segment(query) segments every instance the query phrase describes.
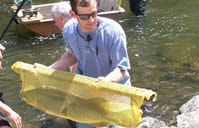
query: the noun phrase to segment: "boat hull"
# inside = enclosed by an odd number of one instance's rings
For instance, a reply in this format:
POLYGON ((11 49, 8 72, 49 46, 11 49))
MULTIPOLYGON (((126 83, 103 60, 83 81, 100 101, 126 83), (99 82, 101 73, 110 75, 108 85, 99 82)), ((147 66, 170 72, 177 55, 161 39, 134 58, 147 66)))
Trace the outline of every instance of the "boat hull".
POLYGON ((30 24, 24 24, 25 27, 33 32, 34 32, 40 35, 46 35, 57 34, 61 33, 61 32, 57 26, 55 26, 53 21, 49 21, 47 22, 36 23, 30 24))

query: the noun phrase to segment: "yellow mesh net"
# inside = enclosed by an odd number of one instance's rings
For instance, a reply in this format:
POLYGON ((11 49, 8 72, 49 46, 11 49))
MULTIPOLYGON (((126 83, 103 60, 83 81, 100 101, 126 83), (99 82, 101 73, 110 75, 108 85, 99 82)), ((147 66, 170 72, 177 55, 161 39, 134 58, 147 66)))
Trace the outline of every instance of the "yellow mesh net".
POLYGON ((20 93, 20 95, 26 103, 31 105, 49 114, 73 120, 79 122, 93 124, 93 125, 101 127, 113 124, 119 125, 127 127, 132 127, 136 126, 141 122, 142 112, 140 108, 144 100, 156 99, 156 93, 150 90, 132 87, 128 87, 120 84, 110 82, 106 82, 102 81, 98 82, 95 81, 96 79, 84 76, 56 70, 37 66, 36 69, 33 65, 20 62, 16 62, 11 68, 19 74, 22 81, 22 87, 20 93))

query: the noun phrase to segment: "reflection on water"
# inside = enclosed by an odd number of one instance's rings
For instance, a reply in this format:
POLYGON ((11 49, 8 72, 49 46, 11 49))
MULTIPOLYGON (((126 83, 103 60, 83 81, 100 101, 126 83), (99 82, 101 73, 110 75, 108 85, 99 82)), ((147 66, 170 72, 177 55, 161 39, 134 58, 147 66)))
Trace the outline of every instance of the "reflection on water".
MULTIPOLYGON (((143 19, 137 19, 133 16, 127 15, 123 16, 121 24, 124 28, 127 35, 128 45, 128 50, 132 68, 130 72, 132 76, 132 81, 134 81, 134 86, 148 88, 152 89, 158 93, 158 100, 153 105, 153 112, 145 114, 165 120, 168 123, 172 123, 173 117, 178 113, 177 111, 181 105, 193 96, 199 94, 199 88, 198 84, 199 80, 199 46, 198 41, 199 27, 198 23, 199 21, 197 1, 193 0, 188 1, 184 0, 169 0, 165 1, 155 0, 150 0, 147 4, 147 16, 143 19)), ((16 61, 22 61, 28 63, 32 63, 36 62, 46 64, 46 65, 50 64, 59 58, 65 50, 61 35, 44 37, 36 36, 22 32, 24 35, 16 35, 17 26, 14 23, 1 42, 7 48, 4 54, 3 66, 4 68, 2 72, 0 72, 0 85, 1 89, 4 93, 4 97, 7 103, 22 116, 25 124, 36 127, 49 127, 56 122, 55 117, 45 114, 34 108, 24 103, 18 96, 21 85, 19 78, 9 67, 16 61)), ((0 3, 0 18, 1 22, 0 27, 0 32, 2 32, 11 15, 9 10, 9 6, 12 5, 12 2, 1 0, 0 3), (4 16, 8 14, 8 18, 4 16)), ((59 128, 64 127, 64 124, 59 128)))

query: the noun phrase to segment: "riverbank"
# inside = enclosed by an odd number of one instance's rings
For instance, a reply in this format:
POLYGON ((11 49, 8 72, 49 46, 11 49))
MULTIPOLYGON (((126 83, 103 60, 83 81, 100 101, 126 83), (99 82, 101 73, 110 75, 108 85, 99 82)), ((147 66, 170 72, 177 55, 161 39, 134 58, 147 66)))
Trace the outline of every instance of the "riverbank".
POLYGON ((180 113, 176 118, 176 125, 174 126, 168 126, 165 122, 152 117, 147 116, 146 118, 145 116, 139 126, 135 127, 138 128, 198 128, 199 126, 199 95, 198 95, 196 96, 195 96, 186 103, 181 106, 179 110, 180 112, 180 113))

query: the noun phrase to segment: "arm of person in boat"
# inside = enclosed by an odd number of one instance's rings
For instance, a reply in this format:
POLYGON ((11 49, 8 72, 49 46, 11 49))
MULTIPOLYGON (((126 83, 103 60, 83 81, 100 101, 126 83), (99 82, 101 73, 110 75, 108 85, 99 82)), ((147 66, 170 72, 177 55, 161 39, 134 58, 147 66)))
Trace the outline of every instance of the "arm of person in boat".
POLYGON ((4 46, 0 44, 0 71, 2 69, 1 65, 2 61, 1 63, 3 57, 1 51, 4 51, 5 49, 5 47, 4 46))
POLYGON ((5 114, 13 121, 17 128, 21 128, 22 126, 21 117, 14 111, 8 106, 2 102, 0 100, 0 112, 4 113, 5 114))
POLYGON ((109 82, 116 82, 117 83, 121 81, 121 79, 122 81, 125 75, 125 70, 122 70, 117 67, 115 69, 106 76, 105 77, 101 76, 97 78, 97 81, 103 80, 109 82))

